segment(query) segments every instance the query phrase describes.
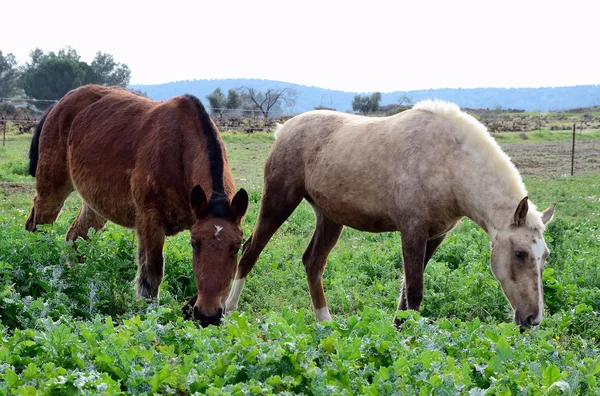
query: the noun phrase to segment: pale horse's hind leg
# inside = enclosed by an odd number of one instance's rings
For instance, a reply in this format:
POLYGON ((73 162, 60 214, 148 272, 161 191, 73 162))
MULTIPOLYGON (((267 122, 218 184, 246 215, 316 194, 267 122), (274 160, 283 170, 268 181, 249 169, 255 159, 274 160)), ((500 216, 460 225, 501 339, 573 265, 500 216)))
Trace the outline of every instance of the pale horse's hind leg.
POLYGON ((255 228, 251 236, 244 244, 241 257, 230 293, 226 302, 226 313, 237 310, 239 299, 247 276, 257 262, 260 254, 274 234, 302 201, 304 190, 293 186, 284 185, 276 187, 270 187, 277 184, 276 183, 266 181, 259 214, 255 228))
MULTIPOLYGON (((404 279, 398 307, 397 311, 410 309, 419 310, 423 295, 423 283, 424 271, 428 262, 444 239, 446 234, 437 238, 429 240, 422 236, 414 236, 402 238, 402 250, 404 265, 404 279)), ((395 324, 399 325, 400 321, 395 317, 395 324)))
POLYGON ((331 320, 323 287, 322 278, 328 255, 336 244, 343 230, 343 226, 334 222, 330 219, 319 209, 313 205, 316 218, 316 226, 311 240, 303 255, 302 260, 305 267, 310 294, 312 299, 314 312, 318 321, 327 320, 331 320))

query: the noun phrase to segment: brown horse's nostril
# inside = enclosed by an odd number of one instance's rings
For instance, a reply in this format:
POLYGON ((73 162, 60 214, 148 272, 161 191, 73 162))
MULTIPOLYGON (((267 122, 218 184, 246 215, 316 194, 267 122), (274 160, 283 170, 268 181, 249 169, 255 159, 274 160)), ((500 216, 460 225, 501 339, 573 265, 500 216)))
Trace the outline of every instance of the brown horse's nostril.
POLYGON ((223 308, 219 307, 214 315, 207 315, 201 312, 197 306, 194 306, 193 311, 193 315, 195 320, 199 321, 202 326, 205 327, 209 325, 219 325, 223 314, 223 308))

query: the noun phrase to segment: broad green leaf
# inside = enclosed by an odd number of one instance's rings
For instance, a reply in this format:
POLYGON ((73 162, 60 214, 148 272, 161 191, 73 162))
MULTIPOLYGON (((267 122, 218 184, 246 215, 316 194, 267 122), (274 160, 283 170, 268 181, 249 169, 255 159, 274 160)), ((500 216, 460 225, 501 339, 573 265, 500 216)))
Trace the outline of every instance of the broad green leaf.
POLYGON ((542 377, 542 384, 547 387, 550 387, 552 384, 560 379, 560 369, 555 365, 549 365, 544 371, 542 377))

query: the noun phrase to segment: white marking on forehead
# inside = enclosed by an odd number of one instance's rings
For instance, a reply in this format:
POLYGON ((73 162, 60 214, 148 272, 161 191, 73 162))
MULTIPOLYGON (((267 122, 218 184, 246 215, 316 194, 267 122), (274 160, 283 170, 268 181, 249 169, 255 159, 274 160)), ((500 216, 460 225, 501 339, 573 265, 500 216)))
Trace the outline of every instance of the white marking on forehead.
POLYGON ((533 253, 536 261, 536 265, 538 281, 538 314, 536 318, 536 323, 541 322, 543 314, 543 287, 542 280, 541 263, 541 259, 545 251, 545 245, 544 241, 540 238, 535 238, 531 246, 532 253, 533 253))
POLYGON ((216 231, 214 235, 214 237, 218 239, 219 240, 218 236, 220 232, 223 228, 222 226, 216 225, 215 224, 216 231))
POLYGON ((537 263, 538 262, 539 262, 544 254, 545 250, 545 245, 544 241, 540 238, 535 238, 531 246, 532 253, 533 253, 537 263))

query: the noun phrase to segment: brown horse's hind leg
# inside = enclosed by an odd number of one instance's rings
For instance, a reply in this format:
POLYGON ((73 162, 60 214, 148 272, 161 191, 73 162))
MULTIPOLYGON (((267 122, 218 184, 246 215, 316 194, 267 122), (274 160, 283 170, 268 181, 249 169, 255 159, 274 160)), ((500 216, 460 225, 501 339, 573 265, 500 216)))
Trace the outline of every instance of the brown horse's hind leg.
POLYGON ((337 242, 344 227, 334 222, 326 216, 317 208, 313 206, 314 207, 316 218, 316 226, 311 240, 303 255, 302 259, 305 267, 310 294, 312 299, 314 312, 318 321, 327 320, 331 320, 322 283, 322 277, 328 255, 337 242))
POLYGON ((153 222, 143 219, 138 218, 136 224, 138 239, 138 269, 135 281, 136 290, 138 297, 147 298, 157 298, 159 294, 159 288, 163 278, 164 272, 163 248, 165 236, 164 232, 161 227, 153 222))
MULTIPOLYGON (((410 248, 406 248, 403 240, 404 272, 404 279, 399 303, 398 307, 398 311, 416 308, 409 306, 408 301, 407 294, 407 279, 409 278, 413 280, 412 284, 418 283, 413 287, 413 291, 417 292, 416 298, 414 302, 418 301, 416 310, 420 309, 420 305, 423 295, 423 274, 428 262, 444 239, 446 235, 445 234, 437 238, 426 241, 425 252, 420 272, 415 260, 407 271, 407 253, 410 248), (415 273, 420 273, 420 275, 415 276, 415 273), (420 288, 417 284, 420 283, 420 288)), ((411 284, 410 280, 408 283, 411 284)))
POLYGON ((98 214, 84 202, 80 208, 77 216, 71 225, 66 237, 66 241, 74 241, 79 237, 86 239, 90 228, 94 228, 95 231, 99 231, 103 228, 107 221, 106 219, 98 214))
POLYGON ((303 196, 303 191, 298 189, 288 189, 287 186, 282 186, 281 190, 275 191, 266 184, 262 200, 258 219, 254 231, 250 237, 245 243, 242 250, 242 256, 240 260, 232 287, 226 302, 226 312, 237 310, 239 300, 245 281, 246 277, 256 263, 260 254, 273 235, 291 214, 300 203, 303 196))
MULTIPOLYGON (((66 240, 75 242, 80 236, 84 239, 87 239, 87 235, 90 228, 94 228, 95 231, 99 231, 103 228, 107 221, 106 219, 98 214, 93 210, 84 202, 80 208, 77 216, 71 225, 66 236, 66 240)), ((78 248, 74 242, 73 246, 76 250, 78 248)))

